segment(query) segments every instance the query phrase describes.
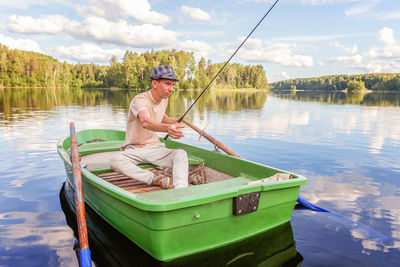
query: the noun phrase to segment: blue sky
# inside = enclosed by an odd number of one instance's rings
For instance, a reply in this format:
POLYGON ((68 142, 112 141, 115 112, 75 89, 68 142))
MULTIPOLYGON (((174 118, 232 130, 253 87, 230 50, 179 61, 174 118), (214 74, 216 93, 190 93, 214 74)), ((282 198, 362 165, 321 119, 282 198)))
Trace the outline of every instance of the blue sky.
MULTIPOLYGON (((197 59, 202 56, 214 63, 225 61, 275 1, 269 0, 191 1, 137 0, 99 0, 77 1, 51 0, 0 0, 0 42, 11 48, 40 52, 71 63, 86 63, 107 64, 112 55, 121 58, 126 50, 140 52, 148 50, 174 49, 192 51, 197 59)), ((280 0, 268 16, 232 61, 244 64, 263 64, 269 82, 292 78, 315 77, 324 75, 393 72, 400 72, 400 1, 396 0, 280 0)))

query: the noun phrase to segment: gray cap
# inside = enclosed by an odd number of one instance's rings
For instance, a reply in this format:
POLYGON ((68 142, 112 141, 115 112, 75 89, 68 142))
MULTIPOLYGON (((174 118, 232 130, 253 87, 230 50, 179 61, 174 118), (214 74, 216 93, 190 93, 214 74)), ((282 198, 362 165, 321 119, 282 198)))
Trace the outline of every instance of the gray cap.
POLYGON ((174 71, 172 66, 166 65, 159 65, 161 66, 156 66, 152 71, 152 75, 149 77, 150 81, 153 80, 164 79, 168 79, 176 81, 180 81, 175 77, 174 71))

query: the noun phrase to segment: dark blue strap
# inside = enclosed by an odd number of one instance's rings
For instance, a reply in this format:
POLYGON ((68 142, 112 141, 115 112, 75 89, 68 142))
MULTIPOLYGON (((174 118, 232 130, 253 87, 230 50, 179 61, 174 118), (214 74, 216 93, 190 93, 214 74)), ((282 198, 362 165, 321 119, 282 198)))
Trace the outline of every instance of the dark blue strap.
POLYGON ((359 222, 352 221, 352 220, 344 216, 330 211, 326 209, 322 208, 310 203, 300 196, 296 201, 306 208, 314 211, 321 212, 326 212, 329 217, 334 220, 342 224, 351 229, 356 231, 369 240, 373 240, 377 242, 382 243, 386 242, 389 238, 377 231, 359 222))
POLYGON ((325 209, 312 204, 300 196, 299 196, 297 200, 297 202, 304 206, 305 207, 314 211, 323 212, 330 212, 330 211, 325 209))

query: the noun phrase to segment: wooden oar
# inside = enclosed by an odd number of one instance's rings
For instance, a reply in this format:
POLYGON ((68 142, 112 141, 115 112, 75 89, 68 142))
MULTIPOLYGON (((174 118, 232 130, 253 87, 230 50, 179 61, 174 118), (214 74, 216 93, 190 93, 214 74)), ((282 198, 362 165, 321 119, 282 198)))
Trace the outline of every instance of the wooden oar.
POLYGON ((219 148, 228 154, 237 157, 241 157, 238 155, 231 149, 219 141, 197 127, 185 119, 182 119, 182 121, 190 127, 197 132, 202 136, 211 142, 215 146, 219 148))
POLYGON ((88 243, 88 238, 86 222, 83 192, 82 184, 81 171, 81 167, 79 161, 79 155, 75 130, 74 124, 72 121, 70 125, 71 156, 73 172, 75 192, 75 200, 77 221, 80 249, 80 260, 79 262, 81 267, 91 267, 91 255, 88 243))

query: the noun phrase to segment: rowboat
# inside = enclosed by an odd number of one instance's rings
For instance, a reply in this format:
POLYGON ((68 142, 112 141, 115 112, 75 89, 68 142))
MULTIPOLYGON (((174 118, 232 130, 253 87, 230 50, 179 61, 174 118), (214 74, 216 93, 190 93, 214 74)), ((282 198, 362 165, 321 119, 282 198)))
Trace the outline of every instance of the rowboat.
MULTIPOLYGON (((76 133, 79 150, 84 197, 84 202, 109 224, 134 243, 156 259, 165 262, 227 246, 253 237, 289 221, 298 197, 301 185, 307 182, 306 178, 297 174, 290 174, 291 179, 264 179, 285 171, 236 157, 171 140, 160 139, 167 147, 184 149, 188 154, 190 170, 195 170, 202 166, 204 182, 184 188, 164 190, 160 187, 145 184, 116 172, 110 168, 109 161, 111 156, 119 151, 125 140, 125 132, 116 130, 92 129, 81 131, 76 133)), ((74 190, 74 186, 72 170, 70 137, 63 137, 57 143, 58 153, 64 163, 67 175, 65 186, 67 190, 74 190)), ((142 163, 141 168, 156 168, 161 167, 142 163)))

